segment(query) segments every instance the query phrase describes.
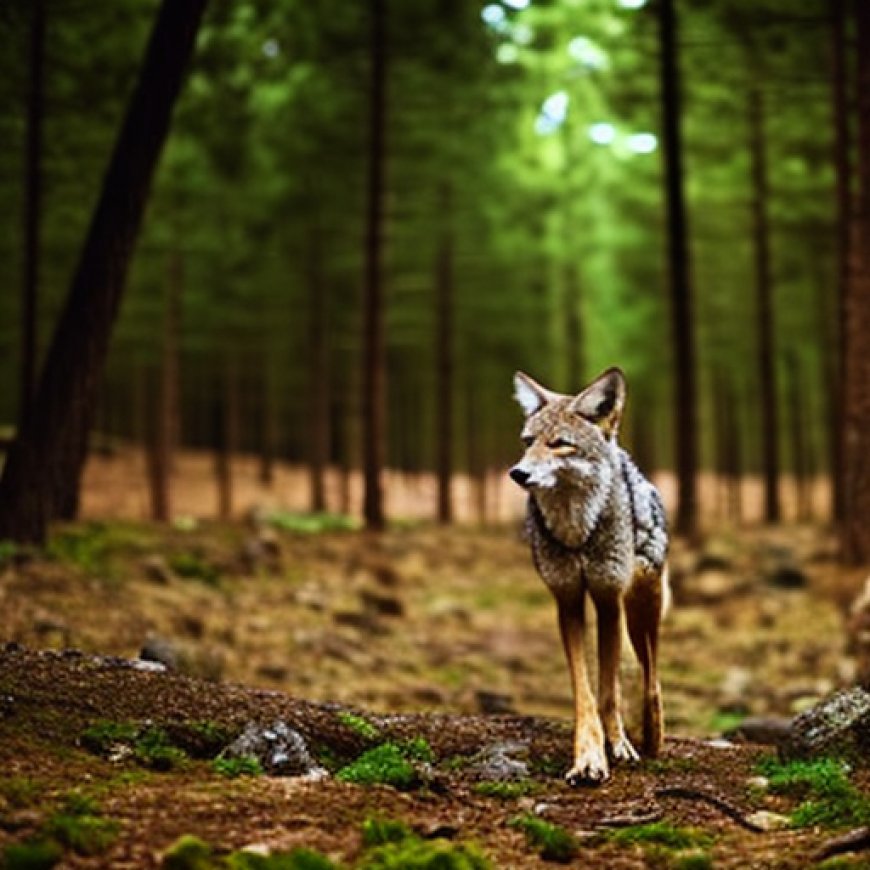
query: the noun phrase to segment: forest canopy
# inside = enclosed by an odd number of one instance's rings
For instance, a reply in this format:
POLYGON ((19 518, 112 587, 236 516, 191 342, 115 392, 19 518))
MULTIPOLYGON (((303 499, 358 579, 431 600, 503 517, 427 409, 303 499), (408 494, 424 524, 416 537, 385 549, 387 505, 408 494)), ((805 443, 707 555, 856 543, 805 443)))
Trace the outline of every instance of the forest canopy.
MULTIPOLYGON (((505 0, 473 3, 421 1, 385 4, 382 266, 386 385, 385 463, 406 471, 448 469, 476 474, 508 464, 517 455, 517 412, 509 397, 512 371, 522 368, 553 388, 572 392, 609 364, 623 367, 632 386, 624 439, 647 469, 674 467, 674 351, 663 183, 659 2, 627 0, 505 0)), ((173 416, 171 440, 187 447, 209 447, 228 439, 233 450, 345 468, 360 467, 363 309, 372 55, 369 9, 359 3, 240 0, 209 7, 152 189, 101 391, 96 431, 107 438, 145 443, 154 414, 173 416)), ((806 476, 831 468, 838 356, 839 234, 835 149, 836 16, 823 0, 707 0, 679 6, 679 66, 701 468, 757 473, 765 462, 764 409, 772 384, 781 471, 806 476), (770 306, 767 335, 759 324, 759 240, 763 235, 770 306), (768 375, 758 362, 761 343, 768 343, 772 361, 768 375)), ((38 357, 49 345, 156 9, 155 1, 12 0, 3 10, 1 221, 0 353, 11 362, 0 375, 0 423, 13 428, 20 408, 22 239, 34 4, 43 10, 41 189, 37 313, 38 357)))

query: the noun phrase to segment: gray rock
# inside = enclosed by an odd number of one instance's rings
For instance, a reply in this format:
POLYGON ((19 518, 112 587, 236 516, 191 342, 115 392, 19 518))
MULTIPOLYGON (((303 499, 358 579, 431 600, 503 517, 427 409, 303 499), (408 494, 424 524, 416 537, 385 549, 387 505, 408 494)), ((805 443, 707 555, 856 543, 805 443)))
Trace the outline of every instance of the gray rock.
POLYGON ((789 735, 792 722, 791 718, 778 716, 751 716, 743 720, 739 725, 725 733, 725 737, 731 739, 737 738, 747 742, 762 745, 777 745, 789 735))
POLYGON ((166 638, 151 634, 146 640, 139 654, 139 659, 144 661, 160 663, 170 670, 175 670, 179 669, 183 656, 176 644, 166 638))
POLYGON ((870 692, 860 686, 837 692, 795 717, 788 733, 779 744, 780 753, 785 759, 800 758, 810 758, 835 755, 866 765, 870 759, 870 692))
POLYGON ((508 741, 494 744, 485 748, 471 759, 467 769, 481 780, 503 782, 524 780, 530 776, 530 770, 527 761, 529 751, 527 746, 518 742, 508 741))
POLYGON ((220 758, 234 758, 251 757, 256 758, 265 772, 273 776, 301 776, 317 779, 323 778, 326 774, 325 770, 317 764, 309 751, 304 737, 285 722, 278 720, 266 726, 253 722, 247 725, 241 735, 221 752, 220 758))
POLYGON ((502 693, 486 690, 478 690, 475 694, 476 701, 481 712, 485 714, 512 714, 516 713, 513 702, 513 698, 509 695, 502 693))

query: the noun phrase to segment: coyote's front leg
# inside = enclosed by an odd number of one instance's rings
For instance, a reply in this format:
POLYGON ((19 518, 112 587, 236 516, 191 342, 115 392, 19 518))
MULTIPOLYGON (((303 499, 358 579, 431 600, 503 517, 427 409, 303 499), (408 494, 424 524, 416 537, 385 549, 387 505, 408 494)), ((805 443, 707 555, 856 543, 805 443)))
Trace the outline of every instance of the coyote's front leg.
POLYGON ((571 677, 574 702, 574 716, 573 765, 564 778, 571 785, 598 784, 608 779, 609 771, 605 748, 603 731, 588 678, 584 650, 584 634, 585 630, 584 595, 557 600, 560 632, 571 677))

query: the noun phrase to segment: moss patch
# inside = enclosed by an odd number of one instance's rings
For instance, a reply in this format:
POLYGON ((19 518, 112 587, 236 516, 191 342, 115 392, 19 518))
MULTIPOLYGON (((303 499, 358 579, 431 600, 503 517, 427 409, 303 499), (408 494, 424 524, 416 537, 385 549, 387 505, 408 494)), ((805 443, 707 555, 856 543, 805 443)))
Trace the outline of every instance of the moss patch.
POLYGON ((578 854, 578 845, 574 837, 564 828, 532 815, 526 814, 512 819, 509 824, 523 832, 530 847, 537 851, 542 859, 561 863, 568 863, 578 854))

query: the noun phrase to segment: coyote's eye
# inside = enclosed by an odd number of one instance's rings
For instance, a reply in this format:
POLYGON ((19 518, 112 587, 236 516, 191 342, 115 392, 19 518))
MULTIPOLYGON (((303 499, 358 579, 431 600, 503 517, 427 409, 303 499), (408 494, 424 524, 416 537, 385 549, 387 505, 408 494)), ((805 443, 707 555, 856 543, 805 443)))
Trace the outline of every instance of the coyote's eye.
POLYGON ((576 445, 562 438, 556 438, 548 443, 548 447, 556 453, 560 455, 568 455, 576 451, 576 445))
POLYGON ((526 448, 531 447, 535 440, 533 436, 521 436, 521 441, 526 448))

